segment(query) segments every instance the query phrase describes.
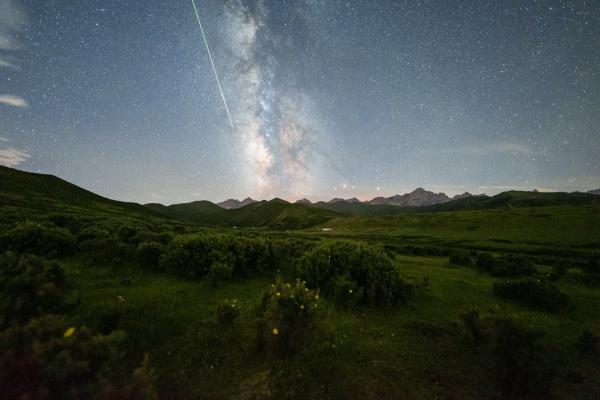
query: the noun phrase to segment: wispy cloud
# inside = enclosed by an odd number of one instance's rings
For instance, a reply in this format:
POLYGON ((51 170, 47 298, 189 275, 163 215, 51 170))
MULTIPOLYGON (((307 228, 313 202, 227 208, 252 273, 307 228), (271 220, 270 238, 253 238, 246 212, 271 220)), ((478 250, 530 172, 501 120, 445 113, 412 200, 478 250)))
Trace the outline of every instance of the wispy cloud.
POLYGON ((12 0, 0 0, 0 50, 4 51, 17 49, 21 46, 15 36, 19 32, 20 32, 26 22, 26 14, 18 3, 12 0))
POLYGON ((3 104, 20 108, 25 108, 29 107, 29 105, 27 101, 21 97, 20 96, 10 95, 6 94, 8 95, 0 95, 0 104, 3 104))
POLYGON ((30 158, 30 155, 26 153, 13 148, 6 148, 4 149, 0 149, 0 165, 10 167, 18 166, 20 164, 30 158))

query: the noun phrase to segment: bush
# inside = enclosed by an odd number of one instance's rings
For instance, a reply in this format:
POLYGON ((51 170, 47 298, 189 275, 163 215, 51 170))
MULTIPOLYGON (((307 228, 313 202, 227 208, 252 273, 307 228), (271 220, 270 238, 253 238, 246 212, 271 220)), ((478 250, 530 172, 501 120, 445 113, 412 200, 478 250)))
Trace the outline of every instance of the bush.
POLYGON ((142 268, 153 271, 158 271, 159 267, 160 259, 164 251, 164 245, 160 243, 156 242, 141 242, 137 247, 137 255, 138 261, 142 268))
POLYGON ((57 262, 44 260, 36 256, 31 255, 19 256, 10 252, 0 256, 0 328, 5 327, 13 323, 23 323, 30 319, 46 313, 58 313, 64 311, 68 306, 66 290, 68 286, 64 271, 57 262))
POLYGON ((121 365, 118 344, 123 336, 116 332, 108 336, 94 335, 85 327, 71 326, 62 316, 44 316, 37 319, 33 319, 24 325, 15 325, 0 334, 0 392, 7 399, 43 398, 48 399, 65 399, 98 398, 108 387, 107 383, 121 365))
POLYGON ((343 275, 338 277, 334 280, 333 293, 334 301, 337 307, 346 310, 353 310, 364 296, 364 288, 358 288, 357 283, 352 280, 349 275, 343 275))
POLYGON ((208 275, 213 263, 220 263, 232 266, 232 275, 244 277, 250 275, 255 272, 264 270, 267 266, 272 265, 270 252, 266 240, 258 238, 245 238, 232 235, 185 235, 174 238, 161 259, 161 265, 167 271, 187 279, 196 280, 208 275))
POLYGON ((450 254, 449 259, 450 264, 456 265, 460 266, 473 267, 475 264, 474 260, 468 252, 461 250, 452 250, 450 254))
POLYGON ((265 351, 269 358, 285 358, 294 354, 304 343, 313 327, 314 314, 318 303, 319 293, 308 289, 303 282, 298 281, 293 285, 279 280, 267 289, 263 295, 262 302, 259 308, 259 319, 258 334, 259 348, 265 351))
POLYGON ((569 301, 567 295, 558 289, 554 284, 542 282, 534 279, 521 279, 519 280, 498 282, 494 284, 493 293, 496 296, 515 301, 527 305, 549 311, 556 311, 568 305, 569 301))
POLYGON ((483 329, 480 322, 479 313, 476 311, 472 311, 463 313, 459 316, 464 325, 469 335, 476 343, 480 343, 484 338, 484 334, 483 329))
POLYGON ((335 296, 336 286, 344 283, 337 279, 345 275, 349 285, 355 285, 356 293, 361 295, 357 302, 371 305, 388 306, 405 302, 414 297, 416 293, 416 286, 402 278, 391 260, 382 249, 352 242, 337 241, 323 244, 297 261, 295 268, 297 274, 311 286, 320 288, 325 295, 335 296))
POLYGON ((215 287, 226 281, 231 280, 233 272, 233 267, 223 262, 214 261, 211 266, 208 274, 208 278, 211 285, 215 287))
POLYGON ((93 264, 111 266, 115 266, 131 258, 131 249, 126 245, 120 242, 115 238, 111 236, 87 240, 81 243, 80 246, 81 251, 87 256, 87 260, 93 264))
POLYGON ((216 310, 216 318, 219 325, 224 326, 229 326, 239 317, 240 313, 240 309, 239 305, 236 300, 231 301, 225 301, 218 304, 216 310))
POLYGON ((490 253, 479 253, 476 258, 475 266, 479 269, 495 277, 512 277, 531 276, 538 272, 532 262, 528 259, 520 256, 508 255, 498 258, 494 258, 490 253))
POLYGON ((74 252, 76 248, 76 243, 74 238, 67 229, 36 223, 27 222, 18 225, 0 237, 0 251, 5 250, 21 253, 27 252, 48 257, 68 255, 74 252))
POLYGON ((593 332, 586 328, 581 334, 578 339, 576 345, 577 349, 583 354, 590 354, 595 352, 597 348, 599 340, 597 336, 593 332))
POLYGON ((539 331, 517 325, 511 319, 497 319, 492 321, 491 334, 491 353, 494 364, 495 381, 499 383, 500 398, 546 398, 554 373, 548 369, 548 365, 543 358, 544 352, 537 342, 543 333, 539 331))

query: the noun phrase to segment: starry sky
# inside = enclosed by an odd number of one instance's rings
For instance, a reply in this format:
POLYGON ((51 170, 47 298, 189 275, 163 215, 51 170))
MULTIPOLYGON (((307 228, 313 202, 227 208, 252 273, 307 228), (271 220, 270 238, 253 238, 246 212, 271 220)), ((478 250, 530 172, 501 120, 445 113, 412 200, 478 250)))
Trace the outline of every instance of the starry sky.
POLYGON ((596 0, 550 1, 442 0, 438 1, 238 0, 197 0, 197 6, 231 118, 230 123, 190 0, 78 0, 0 0, 0 164, 25 170, 53 174, 105 196, 125 201, 174 203, 203 199, 218 201, 228 198, 310 198, 315 200, 355 196, 362 199, 407 192, 417 187, 453 194, 467 192, 494 194, 508 189, 581 191, 600 188, 600 6, 596 0))

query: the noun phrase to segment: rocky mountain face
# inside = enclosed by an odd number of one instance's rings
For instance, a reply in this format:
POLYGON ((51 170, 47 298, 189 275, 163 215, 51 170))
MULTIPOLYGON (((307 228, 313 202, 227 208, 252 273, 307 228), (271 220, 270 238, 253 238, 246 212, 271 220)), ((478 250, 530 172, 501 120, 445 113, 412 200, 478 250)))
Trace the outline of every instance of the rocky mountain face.
POLYGON ((294 203, 300 204, 304 204, 309 205, 314 204, 311 201, 305 198, 298 200, 294 203))
POLYGON ((236 209, 252 203, 253 203, 257 202, 248 196, 247 198, 241 201, 240 201, 236 199, 229 199, 219 203, 217 203, 217 205, 225 209, 236 209))
POLYGON ((401 206, 416 207, 427 206, 444 203, 454 199, 457 199, 471 196, 471 194, 467 192, 463 194, 455 196, 452 199, 443 193, 436 193, 419 188, 418 188, 411 192, 401 195, 396 195, 389 197, 377 197, 365 203, 375 205, 388 205, 401 206))

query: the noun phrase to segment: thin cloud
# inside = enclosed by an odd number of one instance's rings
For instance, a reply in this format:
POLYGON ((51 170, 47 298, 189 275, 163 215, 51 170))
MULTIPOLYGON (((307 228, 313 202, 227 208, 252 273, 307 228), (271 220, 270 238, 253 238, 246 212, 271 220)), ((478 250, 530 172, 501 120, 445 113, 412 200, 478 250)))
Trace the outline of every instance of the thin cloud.
POLYGON ((26 153, 13 148, 8 148, 4 149, 0 149, 0 166, 14 167, 28 160, 31 156, 26 153))
POLYGON ((15 34, 21 31, 27 19, 25 13, 17 2, 12 0, 0 0, 0 51, 7 51, 14 50, 20 47, 19 41, 15 38, 15 34))
POLYGON ((0 104, 3 104, 20 108, 28 108, 29 106, 28 102, 24 99, 22 97, 11 95, 0 95, 0 104))

